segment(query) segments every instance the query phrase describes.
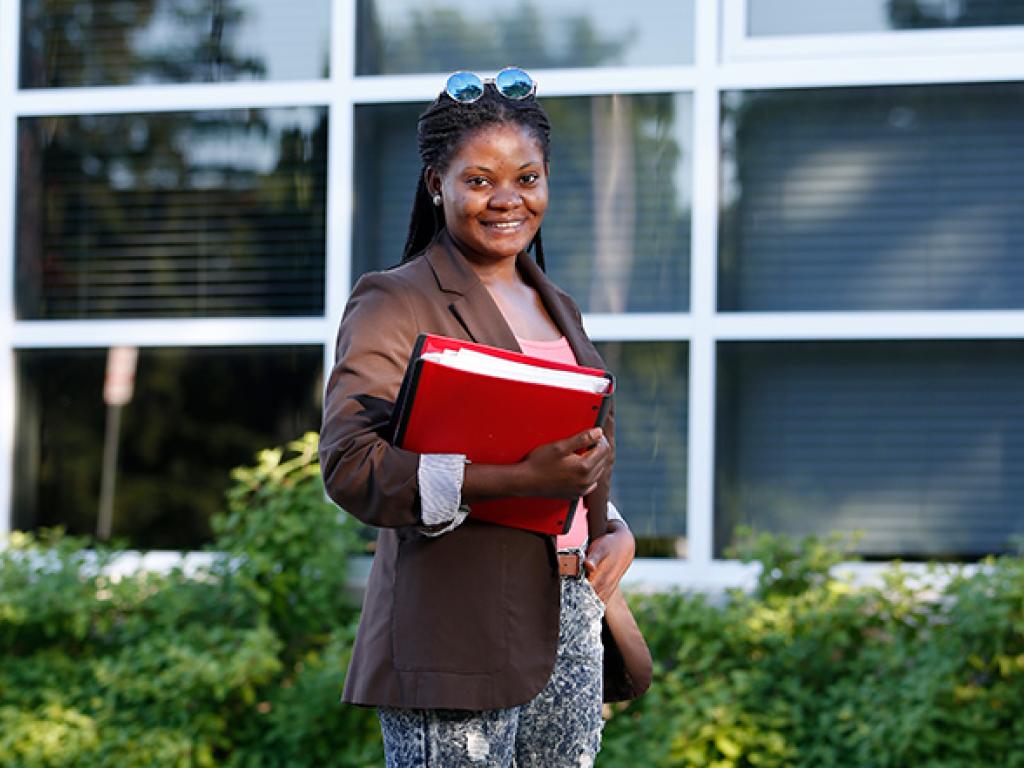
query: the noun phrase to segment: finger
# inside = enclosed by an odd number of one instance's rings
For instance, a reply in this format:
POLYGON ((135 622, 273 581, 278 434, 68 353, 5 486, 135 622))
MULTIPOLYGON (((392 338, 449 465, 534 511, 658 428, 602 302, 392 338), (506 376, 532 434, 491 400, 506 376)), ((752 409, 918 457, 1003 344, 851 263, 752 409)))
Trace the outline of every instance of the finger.
POLYGON ((591 448, 591 449, 580 455, 580 466, 588 472, 598 471, 603 473, 609 458, 609 449, 606 444, 598 443, 591 448))
POLYGON ((600 441, 603 436, 603 431, 599 428, 593 428, 579 433, 565 440, 567 452, 575 452, 579 453, 587 451, 600 441))

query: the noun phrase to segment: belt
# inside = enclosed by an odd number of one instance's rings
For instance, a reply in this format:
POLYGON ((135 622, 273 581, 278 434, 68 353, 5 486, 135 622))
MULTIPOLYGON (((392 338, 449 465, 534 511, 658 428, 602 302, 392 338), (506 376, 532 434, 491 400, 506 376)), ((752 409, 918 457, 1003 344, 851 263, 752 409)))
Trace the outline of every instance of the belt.
POLYGON ((585 556, 583 552, 576 550, 572 551, 557 552, 558 567, 559 575, 564 577, 583 578, 586 573, 584 566, 584 562, 585 556))

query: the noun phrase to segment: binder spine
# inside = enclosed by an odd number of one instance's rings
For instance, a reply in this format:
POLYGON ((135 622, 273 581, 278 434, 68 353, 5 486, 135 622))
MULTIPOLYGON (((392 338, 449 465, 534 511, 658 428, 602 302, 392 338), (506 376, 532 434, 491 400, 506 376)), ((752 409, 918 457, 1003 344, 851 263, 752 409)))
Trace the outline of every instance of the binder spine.
POLYGON ((415 392, 422 366, 420 359, 421 354, 428 337, 427 333, 419 333, 410 356, 410 362, 405 373, 392 413, 389 428, 392 444, 401 447, 410 415, 411 392, 415 392))

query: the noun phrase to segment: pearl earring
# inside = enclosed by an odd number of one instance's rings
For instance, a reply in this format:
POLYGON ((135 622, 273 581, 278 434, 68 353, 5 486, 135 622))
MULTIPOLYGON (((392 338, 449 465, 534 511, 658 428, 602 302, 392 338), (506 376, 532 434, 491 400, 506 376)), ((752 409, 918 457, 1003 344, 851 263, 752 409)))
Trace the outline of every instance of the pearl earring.
POLYGON ((433 205, 439 207, 442 205, 442 198, 440 194, 435 194, 432 199, 433 205))

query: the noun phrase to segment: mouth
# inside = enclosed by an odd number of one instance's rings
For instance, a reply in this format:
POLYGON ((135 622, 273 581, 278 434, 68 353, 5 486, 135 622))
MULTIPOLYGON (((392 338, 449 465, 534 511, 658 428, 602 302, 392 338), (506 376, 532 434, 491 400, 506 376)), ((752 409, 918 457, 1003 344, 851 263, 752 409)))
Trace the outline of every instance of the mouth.
POLYGON ((504 233, 511 232, 515 232, 522 228, 525 224, 525 220, 521 219, 509 221, 484 221, 480 223, 490 230, 504 233))

